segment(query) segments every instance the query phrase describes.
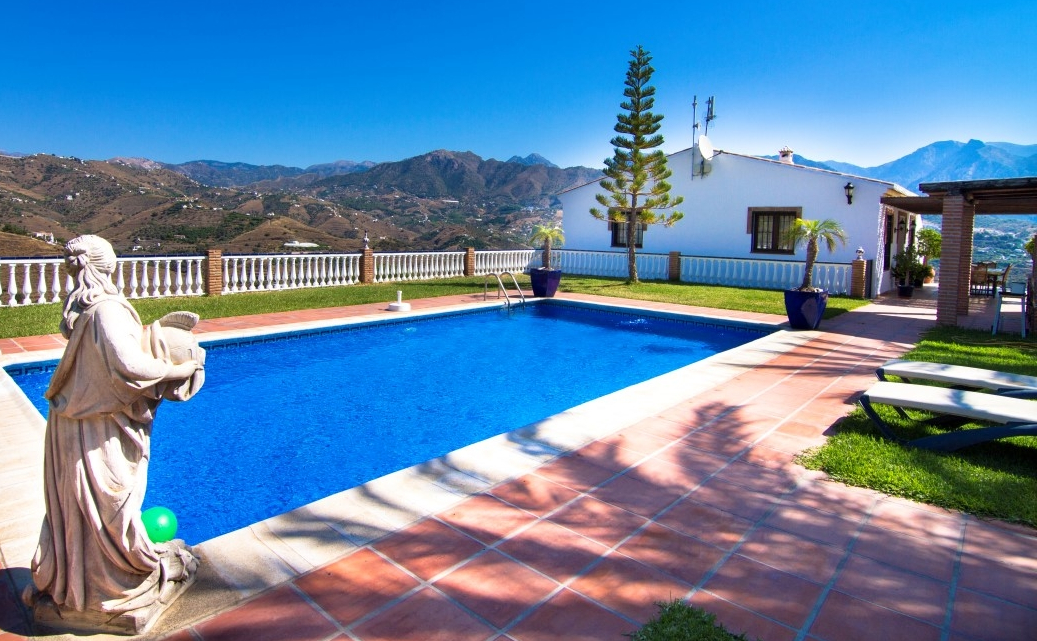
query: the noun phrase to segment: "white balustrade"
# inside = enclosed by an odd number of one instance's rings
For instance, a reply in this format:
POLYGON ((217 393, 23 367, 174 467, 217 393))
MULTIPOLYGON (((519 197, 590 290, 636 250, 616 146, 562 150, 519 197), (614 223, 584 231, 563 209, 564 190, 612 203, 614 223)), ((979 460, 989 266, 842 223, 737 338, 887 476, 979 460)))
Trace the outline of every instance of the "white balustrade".
MULTIPOLYGON (((178 296, 195 296, 204 295, 202 269, 203 256, 173 256, 158 258, 118 257, 113 282, 128 298, 144 298, 178 296)), ((32 259, 0 259, 0 307, 10 307, 58 302, 75 286, 63 268, 64 260, 60 258, 36 258, 32 259)))
MULTIPOLYGON (((509 271, 515 273, 524 272, 531 268, 539 267, 541 263, 541 251, 528 249, 526 250, 509 250, 477 251, 475 257, 475 275, 480 276, 488 274, 509 271)), ((557 263, 557 258, 552 254, 553 262, 557 263)))
POLYGON ((457 277, 464 275, 464 252, 403 252, 399 253, 374 253, 374 283, 457 277))
POLYGON ((223 293, 228 294, 253 291, 269 291, 334 286, 351 285, 359 282, 359 254, 290 254, 286 255, 223 255, 223 293))
MULTIPOLYGON (((360 282, 360 254, 292 254, 288 255, 223 255, 223 294, 347 285, 360 282)), ((203 295, 206 278, 203 268, 204 256, 120 257, 112 280, 130 299, 203 295)), ((767 289, 784 289, 797 286, 802 279, 803 261, 769 260, 682 256, 679 280, 687 282, 767 289)), ((59 302, 73 286, 60 258, 0 259, 0 305, 9 307, 59 302)), ((463 277, 465 252, 402 252, 374 254, 374 282, 385 282, 463 277)), ((552 266, 570 274, 623 278, 627 276, 627 252, 560 250, 552 251, 552 266)), ((475 251, 475 276, 504 271, 521 272, 541 266, 542 250, 475 251)), ((835 294, 849 293, 852 268, 849 264, 817 263, 814 272, 813 284, 835 294)), ((669 255, 637 253, 638 277, 647 280, 668 279, 669 255)))

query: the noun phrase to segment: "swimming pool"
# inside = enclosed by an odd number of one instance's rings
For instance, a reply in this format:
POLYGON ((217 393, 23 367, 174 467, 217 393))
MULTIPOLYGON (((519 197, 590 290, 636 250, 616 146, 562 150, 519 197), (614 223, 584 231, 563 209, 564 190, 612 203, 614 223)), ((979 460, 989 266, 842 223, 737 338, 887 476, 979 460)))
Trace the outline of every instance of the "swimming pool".
MULTIPOLYGON (((553 304, 532 306, 512 312, 496 310, 264 337, 251 341, 208 343, 206 388, 187 404, 165 403, 159 411, 153 434, 153 451, 146 505, 165 505, 176 511, 181 523, 180 535, 194 544, 472 443, 540 420, 571 407, 761 337, 763 329, 553 304)), ((38 407, 50 373, 7 368, 38 407)))

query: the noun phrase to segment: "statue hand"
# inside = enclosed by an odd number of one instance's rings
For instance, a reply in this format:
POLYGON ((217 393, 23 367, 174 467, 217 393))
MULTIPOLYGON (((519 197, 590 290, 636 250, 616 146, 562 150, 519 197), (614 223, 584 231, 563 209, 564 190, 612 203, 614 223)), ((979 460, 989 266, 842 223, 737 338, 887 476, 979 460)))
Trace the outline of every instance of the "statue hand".
POLYGON ((169 372, 164 378, 164 380, 184 380, 191 377, 199 367, 198 361, 193 360, 189 360, 176 365, 173 365, 169 372))

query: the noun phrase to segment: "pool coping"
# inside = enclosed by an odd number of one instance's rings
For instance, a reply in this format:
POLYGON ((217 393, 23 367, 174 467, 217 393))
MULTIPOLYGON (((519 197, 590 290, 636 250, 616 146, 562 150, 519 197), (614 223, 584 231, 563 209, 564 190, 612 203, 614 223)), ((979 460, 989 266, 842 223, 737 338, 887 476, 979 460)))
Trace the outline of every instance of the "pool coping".
MULTIPOLYGON (((185 594, 161 629, 209 614, 331 562, 375 540, 443 510, 496 485, 532 471, 555 458, 614 433, 706 391, 817 337, 819 332, 782 330, 780 322, 767 323, 727 317, 722 313, 708 314, 659 310, 627 303, 603 303, 563 299, 560 304, 617 309, 666 317, 704 319, 728 325, 768 327, 777 331, 706 359, 587 402, 530 425, 468 445, 443 456, 400 470, 194 546, 205 562, 198 584, 209 584, 207 589, 196 587, 185 594)), ((19 515, 13 518, 0 517, 0 555, 6 568, 28 568, 43 516, 42 443, 46 422, 5 371, 0 377, 0 410, 24 424, 0 431, 0 446, 15 432, 19 443, 36 442, 14 460, 0 453, 0 514, 19 515)), ((198 335, 202 343, 487 309, 505 305, 495 302, 452 305, 415 311, 300 322, 242 330, 207 332, 198 335)), ((0 366, 59 358, 61 349, 0 356, 0 366)), ((2 452, 22 448, 0 447, 2 452)))

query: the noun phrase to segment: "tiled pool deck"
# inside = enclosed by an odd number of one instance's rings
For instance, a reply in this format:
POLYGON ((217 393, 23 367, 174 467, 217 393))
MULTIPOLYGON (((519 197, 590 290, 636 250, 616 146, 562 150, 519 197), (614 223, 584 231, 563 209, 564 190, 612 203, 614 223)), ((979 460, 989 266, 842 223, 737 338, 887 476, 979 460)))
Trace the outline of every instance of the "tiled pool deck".
MULTIPOLYGON (((841 485, 793 464, 794 454, 819 442, 873 380, 878 364, 905 351, 935 319, 932 300, 909 300, 886 299, 823 324, 823 331, 787 333, 756 348, 658 385, 678 390, 636 390, 621 403, 644 406, 642 416, 591 405, 558 420, 568 428, 585 426, 584 443, 571 452, 551 424, 395 477, 298 512, 203 544, 207 571, 147 637, 185 641, 237 639, 536 640, 621 639, 657 612, 653 602, 682 597, 715 613, 728 628, 767 640, 942 639, 1037 639, 1037 532, 841 485)), ((40 468, 40 420, 0 391, 0 641, 21 639, 30 632, 15 592, 26 579, 33 530, 38 528, 42 500, 32 471, 40 468)), ((273 325, 329 322, 387 314, 383 304, 206 321, 199 331, 245 333, 273 325)), ((0 340, 0 361, 61 347, 58 337, 0 340)), ((779 317, 630 302, 637 305, 779 323, 779 317)), ((411 301, 415 309, 471 304, 482 296, 411 301)), ((989 319, 977 312, 969 320, 989 329, 989 319)))

